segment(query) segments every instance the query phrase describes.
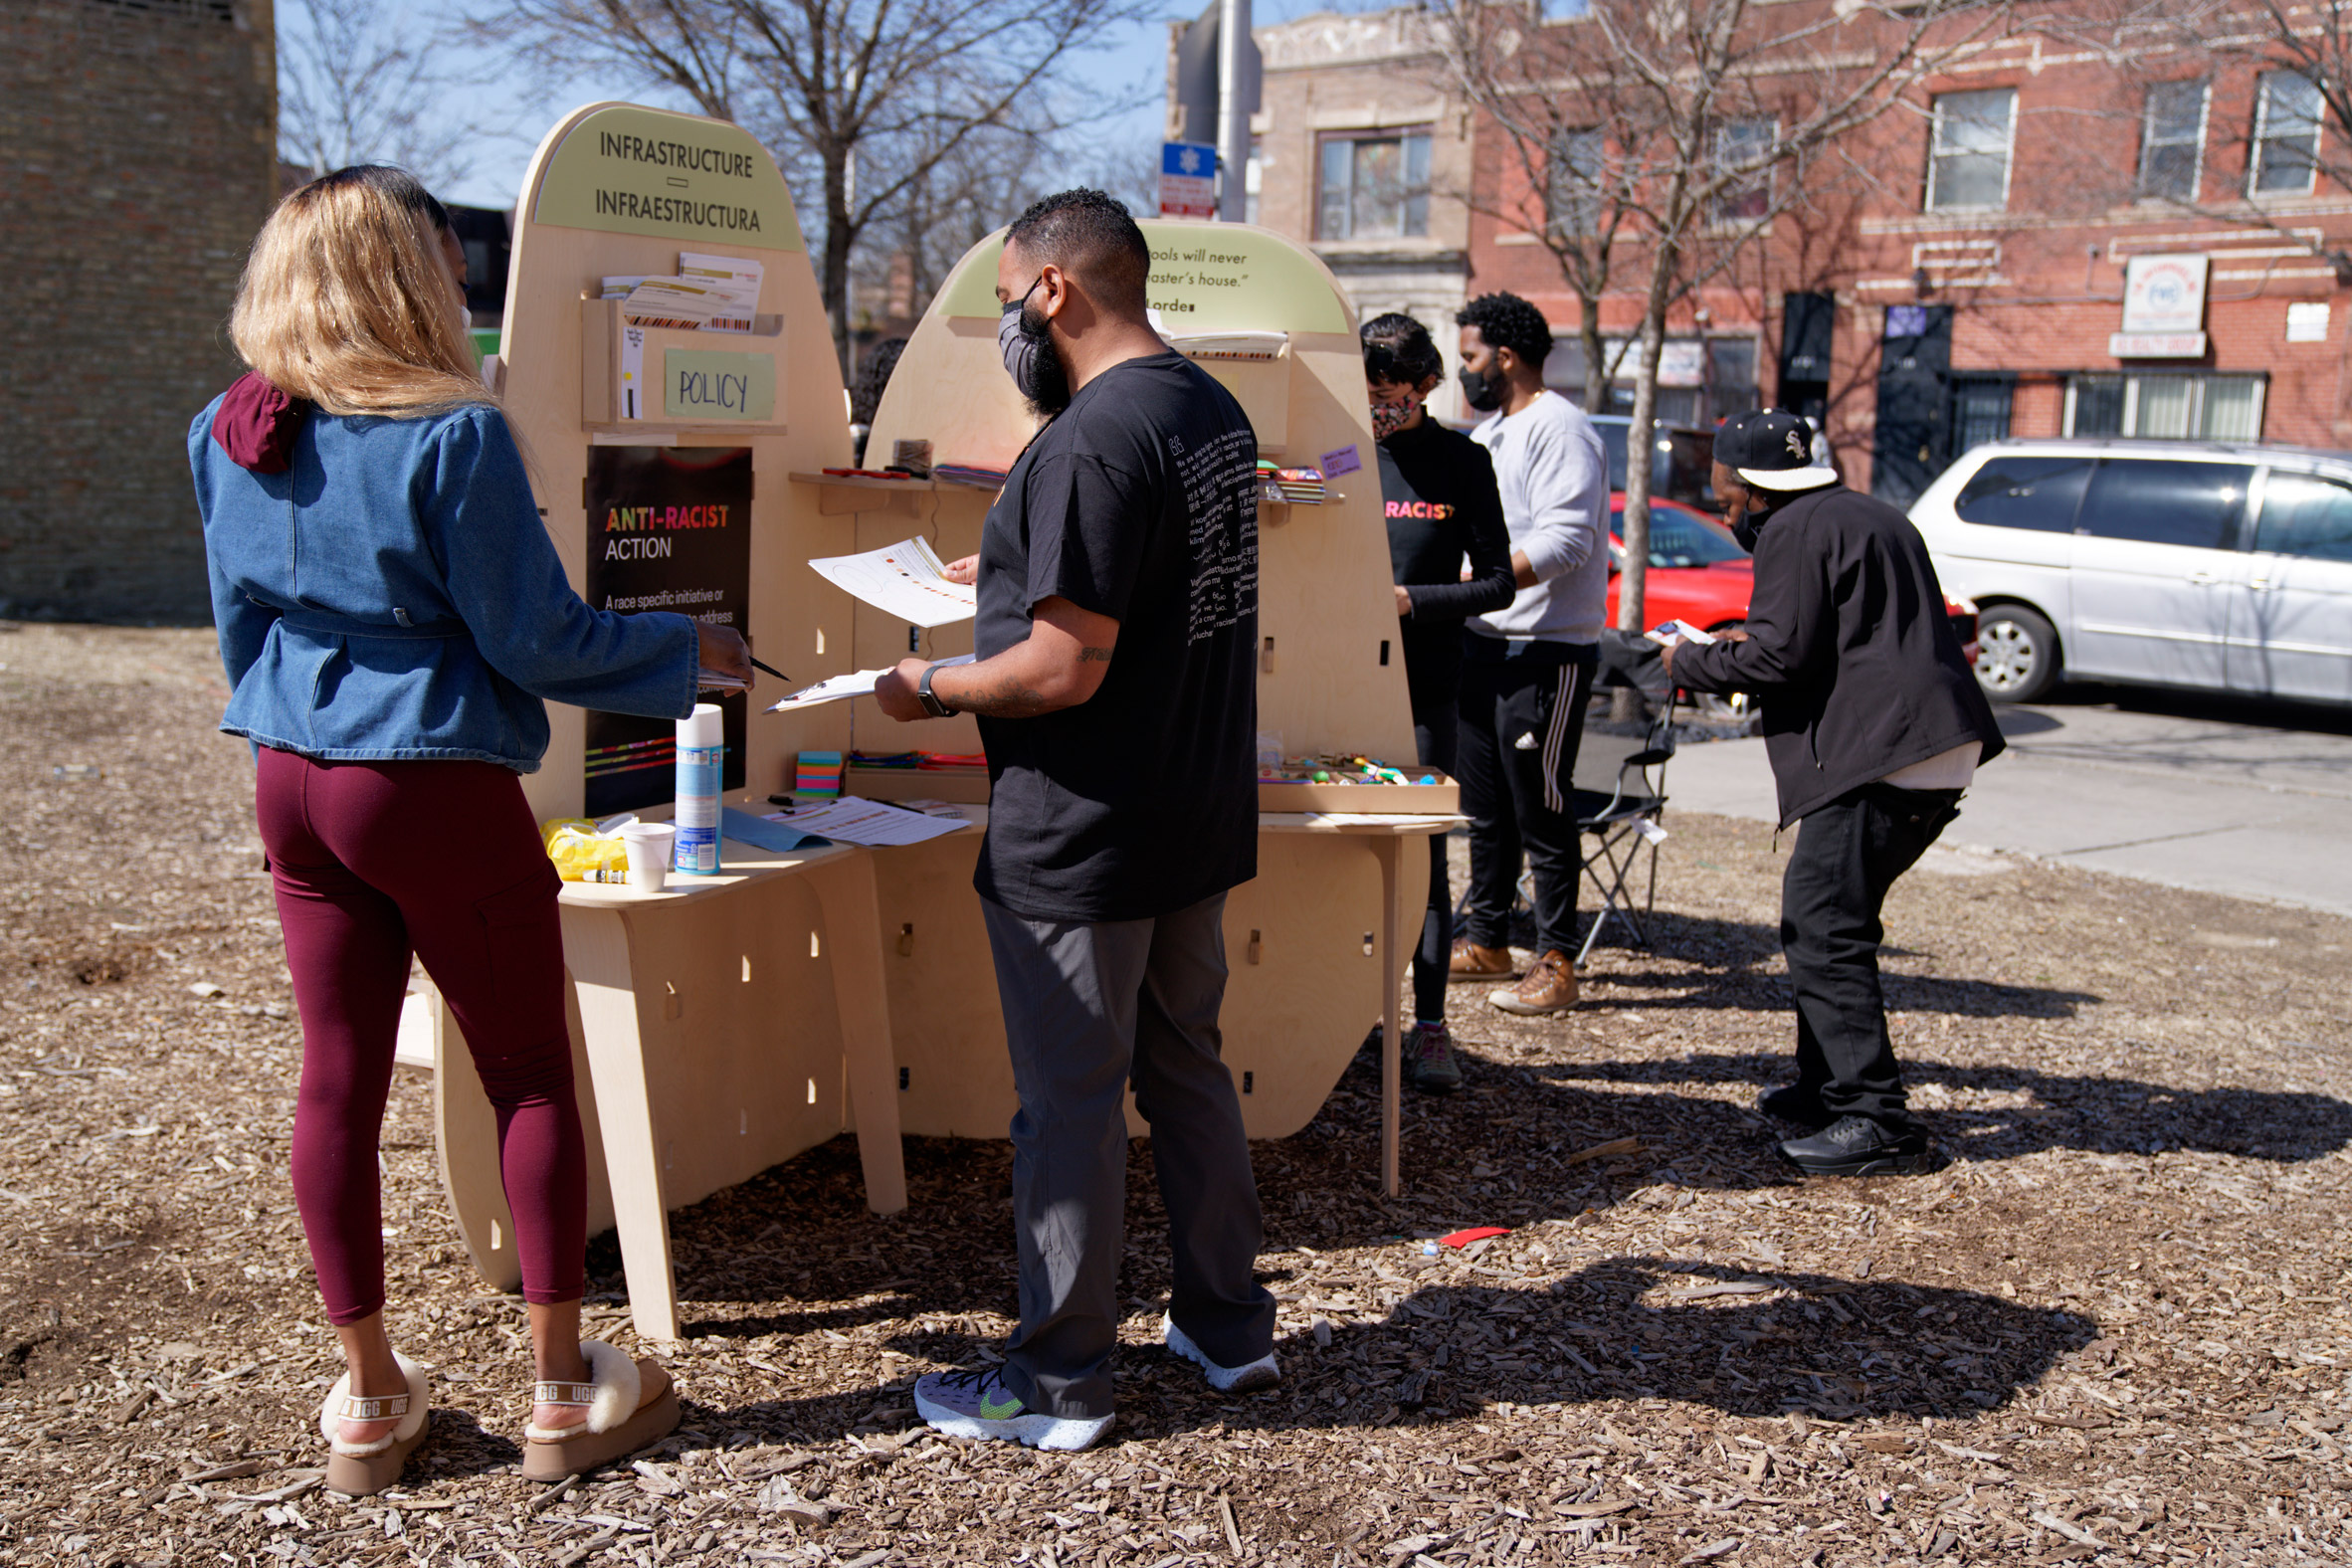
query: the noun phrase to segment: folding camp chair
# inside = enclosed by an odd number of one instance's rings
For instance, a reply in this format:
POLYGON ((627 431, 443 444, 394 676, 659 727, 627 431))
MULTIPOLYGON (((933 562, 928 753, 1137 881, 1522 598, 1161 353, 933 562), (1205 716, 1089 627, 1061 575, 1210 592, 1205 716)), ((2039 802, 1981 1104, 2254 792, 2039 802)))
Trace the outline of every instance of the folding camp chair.
MULTIPOLYGON (((1637 945, 1651 946, 1645 921, 1655 904, 1657 839, 1665 836, 1658 823, 1666 804, 1665 769, 1675 750, 1669 705, 1660 705, 1645 729, 1622 735, 1594 725, 1594 714, 1607 711, 1599 700, 1587 712, 1567 804, 1583 837, 1594 842, 1580 859, 1582 875, 1602 899, 1574 959, 1580 969, 1613 913, 1630 927, 1637 945), (1649 851, 1648 880, 1641 913, 1635 913, 1626 883, 1646 847, 1649 851)), ((1531 909, 1534 893, 1531 870, 1521 867, 1513 918, 1531 909)), ((1455 928, 1460 931, 1468 915, 1470 889, 1464 888, 1454 911, 1455 928)))
POLYGON ((1658 842, 1666 836, 1658 824, 1666 804, 1665 773, 1675 749, 1669 704, 1661 704, 1646 731, 1619 735, 1588 722, 1582 737, 1568 803, 1588 848, 1581 858, 1583 876, 1601 899, 1575 960, 1581 968, 1612 915, 1627 923, 1638 946, 1651 946, 1645 920, 1655 907, 1658 842), (1648 880, 1641 911, 1636 913, 1627 883, 1647 848, 1648 880))

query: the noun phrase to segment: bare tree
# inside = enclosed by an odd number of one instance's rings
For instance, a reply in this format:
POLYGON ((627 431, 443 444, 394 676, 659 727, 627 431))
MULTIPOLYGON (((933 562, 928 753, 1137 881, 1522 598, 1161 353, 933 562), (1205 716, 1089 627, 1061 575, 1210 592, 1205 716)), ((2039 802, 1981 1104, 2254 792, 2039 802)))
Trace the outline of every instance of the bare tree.
POLYGON ((463 179, 472 167, 466 147, 483 132, 473 120, 447 118, 443 101, 455 78, 424 17, 369 0, 294 0, 281 12, 279 46, 280 157, 316 175, 357 163, 382 162, 404 166, 430 185, 446 186, 463 179))
POLYGON ((1627 345, 1610 357, 1601 324, 1601 302, 1616 279, 1618 263, 1634 248, 1637 213, 1632 182, 1640 163, 1629 155, 1629 126, 1616 82, 1578 82, 1571 92, 1556 91, 1545 67, 1529 72, 1521 51, 1528 14, 1468 2, 1444 9, 1435 19, 1445 85, 1463 98, 1496 135, 1509 177, 1472 178, 1460 195, 1472 210, 1513 226, 1543 246, 1578 301, 1585 407, 1595 413, 1607 411, 1609 389, 1627 345))
POLYGON ((1898 106, 1921 79, 1999 34, 2009 21, 2009 0, 1828 0, 1808 5, 1767 4, 1759 0, 1591 0, 1567 19, 1543 24, 1528 8, 1482 0, 1445 0, 1441 21, 1457 90, 1500 130, 1526 183, 1531 232, 1549 248, 1584 307, 1588 396, 1595 395, 1598 299, 1616 277, 1636 276, 1642 309, 1626 485, 1618 626, 1637 632, 1645 623, 1651 466, 1638 458, 1654 420, 1667 316, 1675 302, 1719 275, 1781 215, 1808 200, 1808 179, 1854 134, 1898 106))
POLYGON ((1123 108, 1115 95, 1077 96, 1070 80, 1082 54, 1117 26, 1148 14, 1151 0, 498 0, 476 27, 478 36, 509 45, 518 61, 574 70, 617 67, 683 98, 708 115, 738 121, 769 144, 800 188, 822 191, 820 284, 842 364, 849 367, 851 259, 868 233, 966 150, 999 138, 1049 134, 1123 108))

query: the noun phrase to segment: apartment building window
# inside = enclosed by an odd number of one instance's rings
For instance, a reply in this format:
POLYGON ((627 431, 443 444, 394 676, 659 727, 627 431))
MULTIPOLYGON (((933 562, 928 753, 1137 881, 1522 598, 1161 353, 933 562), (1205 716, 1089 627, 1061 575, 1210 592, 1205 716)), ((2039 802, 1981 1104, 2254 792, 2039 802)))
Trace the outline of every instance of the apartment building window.
POLYGON ((1548 172, 1547 216, 1556 234, 1587 235, 1599 232, 1605 207, 1602 195, 1606 151, 1604 131, 1597 128, 1566 128, 1554 135, 1548 172))
POLYGON ((1261 203, 1264 181, 1264 173, 1269 161, 1264 148, 1264 138, 1253 132, 1250 141, 1250 151, 1245 172, 1245 223, 1256 224, 1261 223, 1261 203))
POLYGON ((2152 439, 2199 439, 2252 441, 2259 439, 2265 384, 2260 375, 2168 372, 2160 373, 2074 376, 2068 381, 2064 432, 2070 436, 2115 436, 2152 439))
MULTIPOLYGON (((1777 121, 1770 118, 1732 120, 1716 128, 1712 155, 1716 173, 1754 164, 1769 156, 1777 136, 1777 121)), ((1771 212, 1773 181, 1769 166, 1726 186, 1713 200, 1712 219, 1718 226, 1760 221, 1771 212)))
POLYGON ((2251 186, 2255 194, 2304 194, 2313 188, 2321 126, 2321 103, 2318 89, 2309 79, 2288 71, 2262 75, 2257 101, 2251 186))
POLYGON ((2142 198, 2193 201, 2198 194, 2209 89, 2204 82, 2159 83, 2150 87, 2144 108, 2138 191, 2142 198))
POLYGON ((1427 236, 1432 135, 1427 126, 1409 129, 1327 133, 1320 143, 1317 239, 1352 240, 1427 236))
POLYGON ((1950 451, 1960 456, 1979 446, 2009 437, 2011 427, 2014 381, 2009 375, 1955 375, 1952 379, 1951 438, 1950 451))
POLYGON ((2001 208, 2005 203, 2014 128, 2015 91, 1999 89, 1942 95, 1933 102, 1930 161, 1926 205, 1929 210, 2001 208))
POLYGON ((1711 338, 1706 341, 1706 384, 1708 412, 1714 419, 1723 419, 1761 407, 1756 376, 1758 341, 1754 336, 1711 338))

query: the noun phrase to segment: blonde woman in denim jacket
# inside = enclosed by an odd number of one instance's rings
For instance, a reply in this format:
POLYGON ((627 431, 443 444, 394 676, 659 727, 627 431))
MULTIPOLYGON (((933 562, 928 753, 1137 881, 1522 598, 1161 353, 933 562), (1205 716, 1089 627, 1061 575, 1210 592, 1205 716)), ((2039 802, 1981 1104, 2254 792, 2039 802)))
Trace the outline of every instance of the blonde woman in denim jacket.
POLYGON ((652 716, 686 716, 703 665, 750 680, 747 648, 734 633, 669 614, 617 615, 593 610, 572 591, 538 516, 521 453, 478 374, 464 336, 463 258, 441 204, 401 170, 360 166, 328 175, 288 196, 255 241, 231 324, 250 371, 196 418, 188 435, 222 655, 233 692, 221 726, 255 745, 258 808, 305 1041, 290 1168, 315 1271, 346 1366, 320 1413, 331 1488, 358 1495, 389 1487, 427 1434, 428 1369, 394 1352, 385 1328, 377 1145, 410 956, 420 957, 457 1016, 493 1108, 532 1333, 536 1385, 524 1443, 526 1475, 554 1480, 656 1440, 679 1422, 676 1392, 660 1365, 578 1337, 584 1279, 585 1164, 566 1034, 557 888, 517 778, 537 768, 549 739, 546 699, 652 716))

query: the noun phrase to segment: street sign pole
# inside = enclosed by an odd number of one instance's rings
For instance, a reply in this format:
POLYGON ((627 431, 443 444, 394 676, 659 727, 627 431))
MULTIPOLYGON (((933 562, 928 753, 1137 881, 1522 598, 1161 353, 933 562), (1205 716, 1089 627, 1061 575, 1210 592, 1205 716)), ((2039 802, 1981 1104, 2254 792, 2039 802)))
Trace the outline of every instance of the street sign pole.
POLYGON ((1217 139, 1221 180, 1217 215, 1221 221, 1241 222, 1246 220, 1246 172, 1250 154, 1250 116, 1256 105, 1256 94, 1246 90, 1255 84, 1245 83, 1246 53, 1253 49, 1251 0, 1221 0, 1217 63, 1219 88, 1217 139))

